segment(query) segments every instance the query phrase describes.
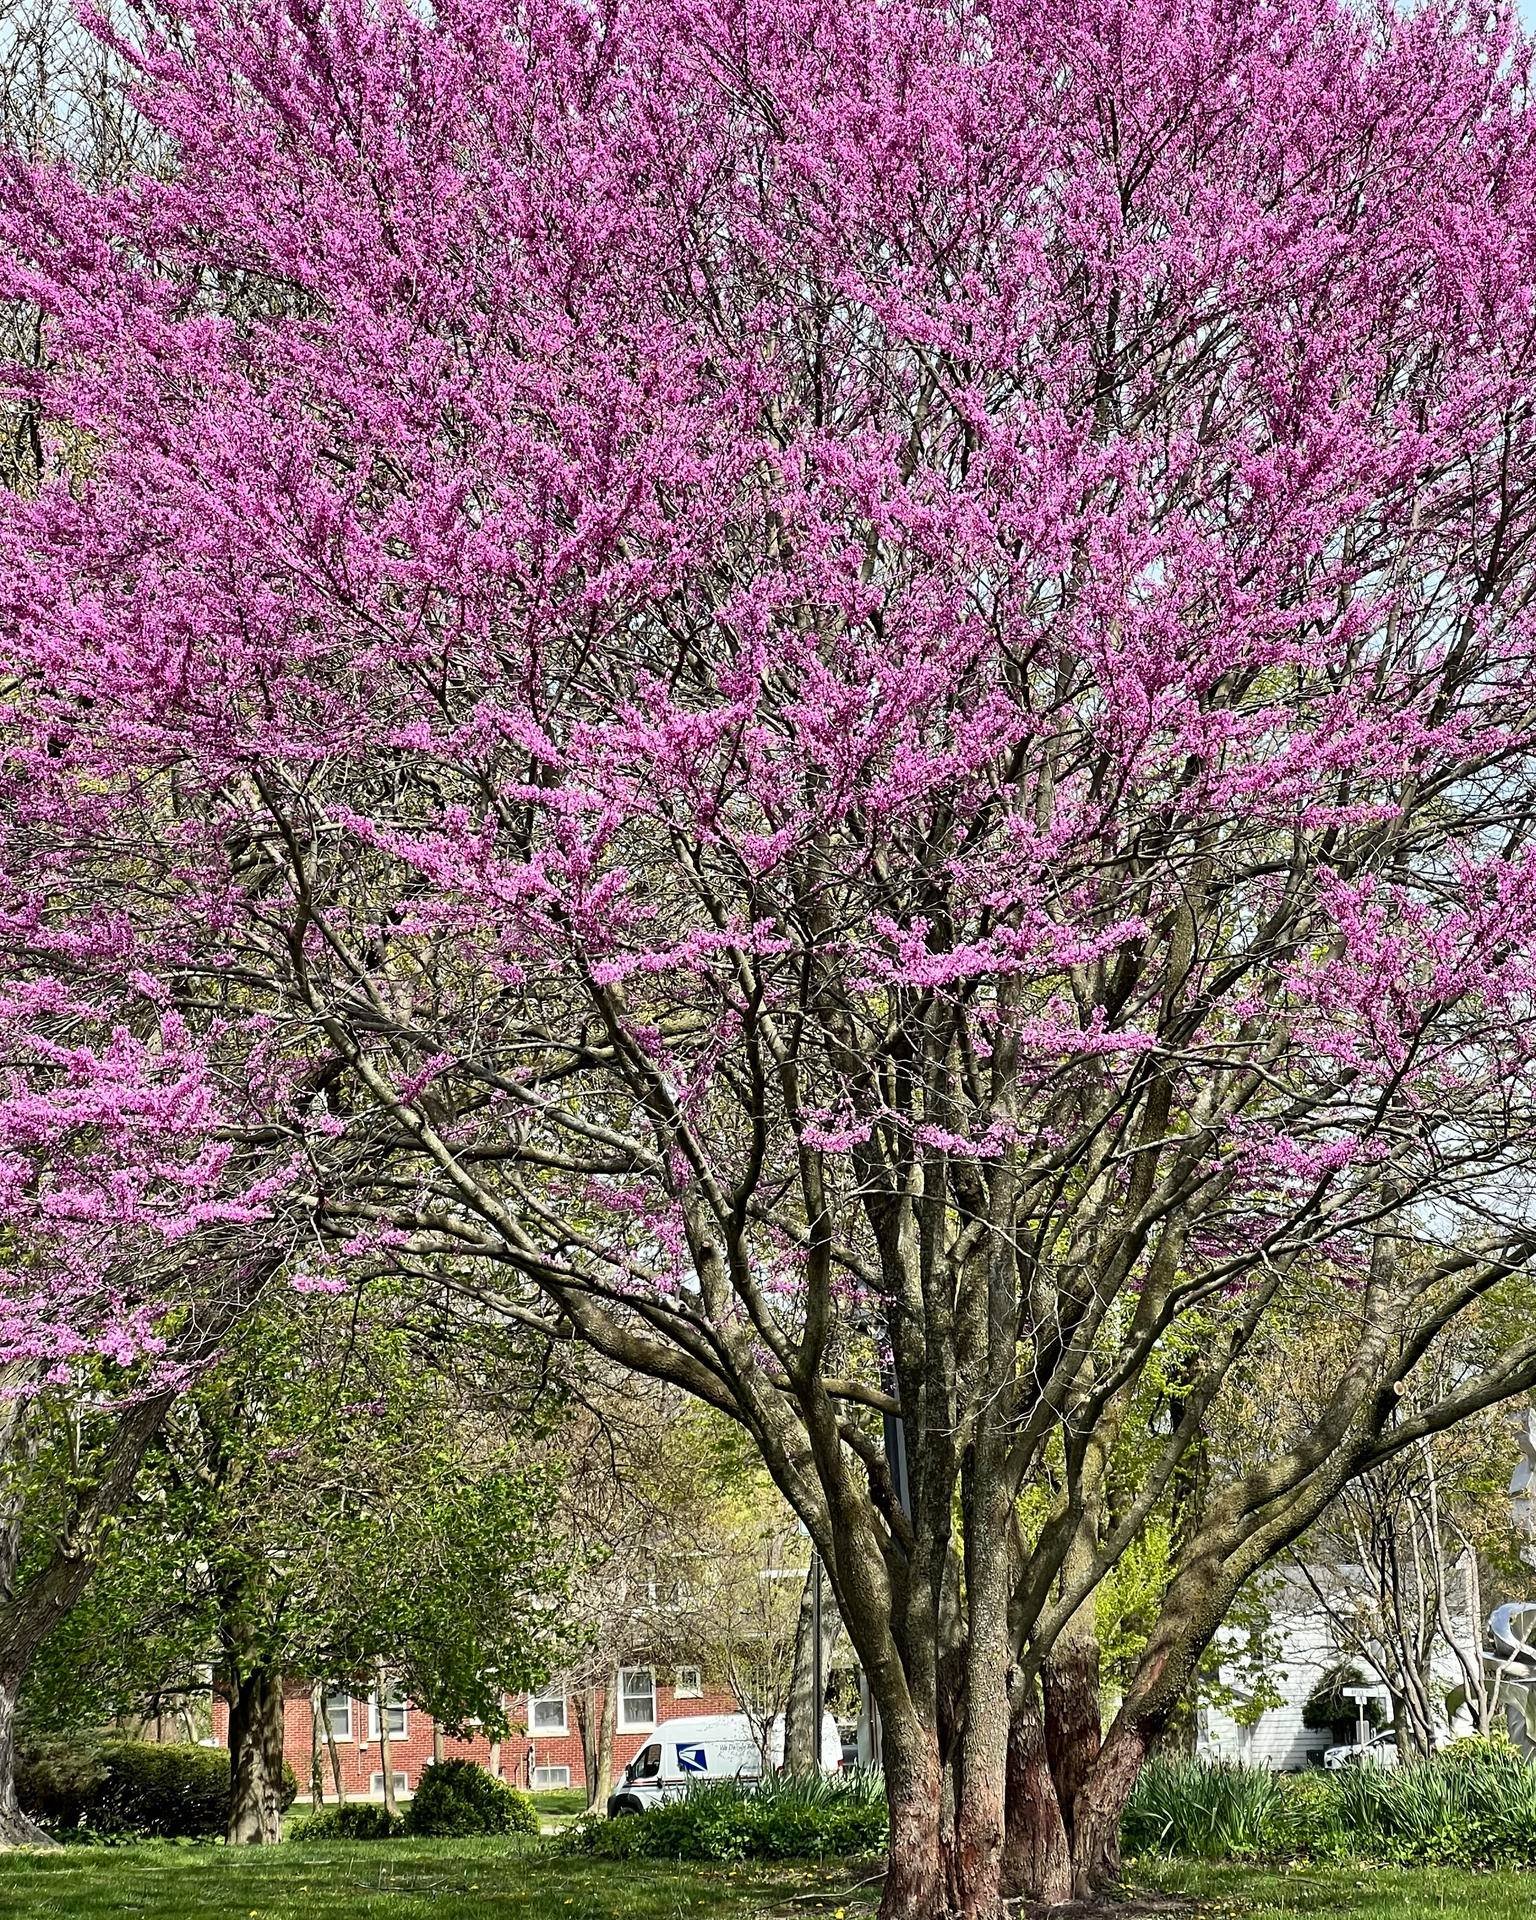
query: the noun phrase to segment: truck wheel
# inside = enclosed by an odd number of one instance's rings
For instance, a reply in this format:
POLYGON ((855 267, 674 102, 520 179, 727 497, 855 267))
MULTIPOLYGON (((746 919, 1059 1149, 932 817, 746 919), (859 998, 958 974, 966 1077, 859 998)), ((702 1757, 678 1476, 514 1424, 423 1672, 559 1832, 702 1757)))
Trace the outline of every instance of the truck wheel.
POLYGON ((641 1803, 637 1799, 626 1796, 615 1801, 610 1810, 610 1818, 641 1814, 643 1810, 641 1803))

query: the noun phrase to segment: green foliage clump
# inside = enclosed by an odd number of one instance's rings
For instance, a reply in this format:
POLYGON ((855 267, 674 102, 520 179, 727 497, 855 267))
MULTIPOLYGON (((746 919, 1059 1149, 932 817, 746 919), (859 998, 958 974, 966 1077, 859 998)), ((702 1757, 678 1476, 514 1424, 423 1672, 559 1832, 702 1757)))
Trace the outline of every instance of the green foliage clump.
POLYGON ((405 1823, 399 1815, 390 1813, 382 1804, 370 1802, 351 1802, 323 1808, 307 1815, 301 1823, 296 1823, 291 1837, 297 1842, 366 1841, 389 1839, 403 1832, 405 1823))
POLYGON ((604 1860, 653 1859, 716 1861, 829 1858, 876 1852, 885 1847, 888 1822, 880 1777, 860 1774, 832 1778, 814 1774, 771 1776, 758 1783, 723 1781, 696 1784, 679 1800, 653 1808, 640 1815, 587 1823, 573 1830, 567 1842, 571 1848, 604 1860))
POLYGON ((1165 1854, 1204 1860, 1252 1856, 1266 1851, 1278 1819, 1284 1791, 1283 1777, 1266 1769, 1227 1763, 1207 1764, 1192 1760, 1153 1760, 1143 1770, 1122 1821, 1122 1844, 1130 1854, 1165 1854))
POLYGON ((404 1821, 407 1833, 419 1837, 459 1837, 516 1834, 538 1835, 540 1822, 531 1797, 511 1788, 471 1760, 455 1758, 425 1767, 404 1821))
MULTIPOLYGON (((62 1739, 42 1742, 18 1754, 15 1786, 22 1809, 49 1831, 63 1837, 71 1835, 206 1838, 225 1832, 231 1783, 229 1755, 225 1749, 118 1739, 62 1739)), ((284 1766, 282 1806, 289 1806, 297 1794, 297 1784, 291 1768, 284 1766)))
POLYGON ((1463 1740, 1431 1759, 1394 1769, 1358 1765, 1328 1774, 1280 1775, 1252 1766, 1161 1760, 1147 1766, 1126 1809, 1121 1838, 1128 1855, 1165 1855, 1205 1860, 1257 1858, 1364 1861, 1414 1867, 1536 1868, 1536 1769, 1506 1739, 1463 1740))
MULTIPOLYGON (((1358 1665, 1345 1663, 1334 1667, 1323 1675, 1303 1708, 1303 1725, 1310 1730, 1334 1733, 1342 1740, 1353 1737, 1360 1715, 1359 1703, 1347 1698, 1347 1689, 1363 1687, 1367 1677, 1358 1665)), ((1373 1730, 1379 1730, 1384 1723, 1384 1710, 1379 1700, 1373 1698, 1364 1703, 1364 1715, 1367 1725, 1373 1730)))

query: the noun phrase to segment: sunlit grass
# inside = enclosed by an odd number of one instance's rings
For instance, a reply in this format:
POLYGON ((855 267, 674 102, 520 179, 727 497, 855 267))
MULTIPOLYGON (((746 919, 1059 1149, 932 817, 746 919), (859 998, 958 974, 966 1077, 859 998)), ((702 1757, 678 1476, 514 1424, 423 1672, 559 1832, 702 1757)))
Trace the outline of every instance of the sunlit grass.
MULTIPOLYGON (((838 1863, 741 1867, 570 1859, 547 1844, 459 1841, 321 1845, 249 1851, 163 1844, 0 1856, 0 1916, 5 1920, 296 1920, 714 1920, 837 1920, 871 1920, 880 1889, 867 1864, 838 1863)), ((1188 1900, 1199 1920, 1438 1920, 1534 1920, 1536 1876, 1429 1870, 1287 1869, 1158 1862, 1137 1865, 1132 1895, 1188 1900)))
POLYGON ((241 1851, 160 1844, 0 1856, 0 1915, 9 1920, 244 1920, 438 1920, 693 1920, 718 1915, 724 1920, 790 1912, 814 1920, 844 1909, 848 1920, 866 1920, 876 1889, 853 1885, 860 1876, 845 1865, 675 1866, 659 1862, 610 1863, 565 1859, 551 1848, 502 1841, 395 1842, 322 1844, 241 1851))
POLYGON ((1269 1869, 1240 1864, 1215 1865, 1162 1862, 1137 1867, 1136 1884, 1148 1891, 1192 1896, 1202 1920, 1223 1920, 1252 1915, 1254 1920, 1279 1920, 1279 1916, 1314 1916, 1316 1920, 1490 1920, 1531 1920, 1536 1913, 1536 1876, 1513 1872, 1477 1874, 1454 1870, 1420 1869, 1309 1868, 1269 1869))

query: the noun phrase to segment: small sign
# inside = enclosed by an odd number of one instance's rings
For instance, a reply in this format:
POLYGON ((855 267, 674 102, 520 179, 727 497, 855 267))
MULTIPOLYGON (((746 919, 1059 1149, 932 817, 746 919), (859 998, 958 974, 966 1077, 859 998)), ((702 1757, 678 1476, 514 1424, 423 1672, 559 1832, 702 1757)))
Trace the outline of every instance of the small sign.
POLYGON ((678 1761, 680 1769, 684 1774, 699 1775, 707 1773, 707 1757, 705 1748, 700 1745, 678 1745, 678 1761))

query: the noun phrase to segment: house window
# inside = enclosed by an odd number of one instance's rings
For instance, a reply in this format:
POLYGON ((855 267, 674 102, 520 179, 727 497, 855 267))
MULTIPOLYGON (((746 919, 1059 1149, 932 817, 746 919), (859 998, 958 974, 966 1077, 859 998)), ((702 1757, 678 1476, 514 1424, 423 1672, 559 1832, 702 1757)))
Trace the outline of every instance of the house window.
POLYGON ((622 1731, 648 1729, 656 1723, 656 1705, 654 1671, 649 1668, 620 1669, 617 1726, 622 1731))
MULTIPOLYGON (((403 1738, 406 1732, 407 1721, 406 1706, 402 1697, 391 1689, 386 1707, 389 1736, 393 1739, 403 1738)), ((381 1738, 378 1698, 377 1692, 369 1697, 369 1739, 374 1740, 381 1738)))
POLYGON ((322 1708, 324 1729, 333 1738, 339 1740, 350 1740, 352 1736, 352 1701, 350 1695, 344 1692, 327 1692, 323 1697, 322 1708))
MULTIPOLYGON (((383 1771, 377 1771, 370 1775, 370 1796, 383 1799, 383 1771)), ((409 1793, 408 1777, 404 1771, 393 1770, 394 1791, 398 1795, 409 1793)))
POLYGON ((531 1784, 534 1790, 549 1790, 568 1789, 571 1784, 571 1768, 567 1765, 560 1766, 537 1766, 532 1769, 531 1784))
POLYGON ((696 1666, 680 1666, 675 1669, 673 1692, 676 1698, 699 1698, 703 1693, 700 1669, 696 1666))
POLYGON ((568 1733, 567 1703, 564 1688, 538 1695, 530 1695, 528 1704, 529 1712, 528 1728, 531 1735, 555 1735, 568 1733))

